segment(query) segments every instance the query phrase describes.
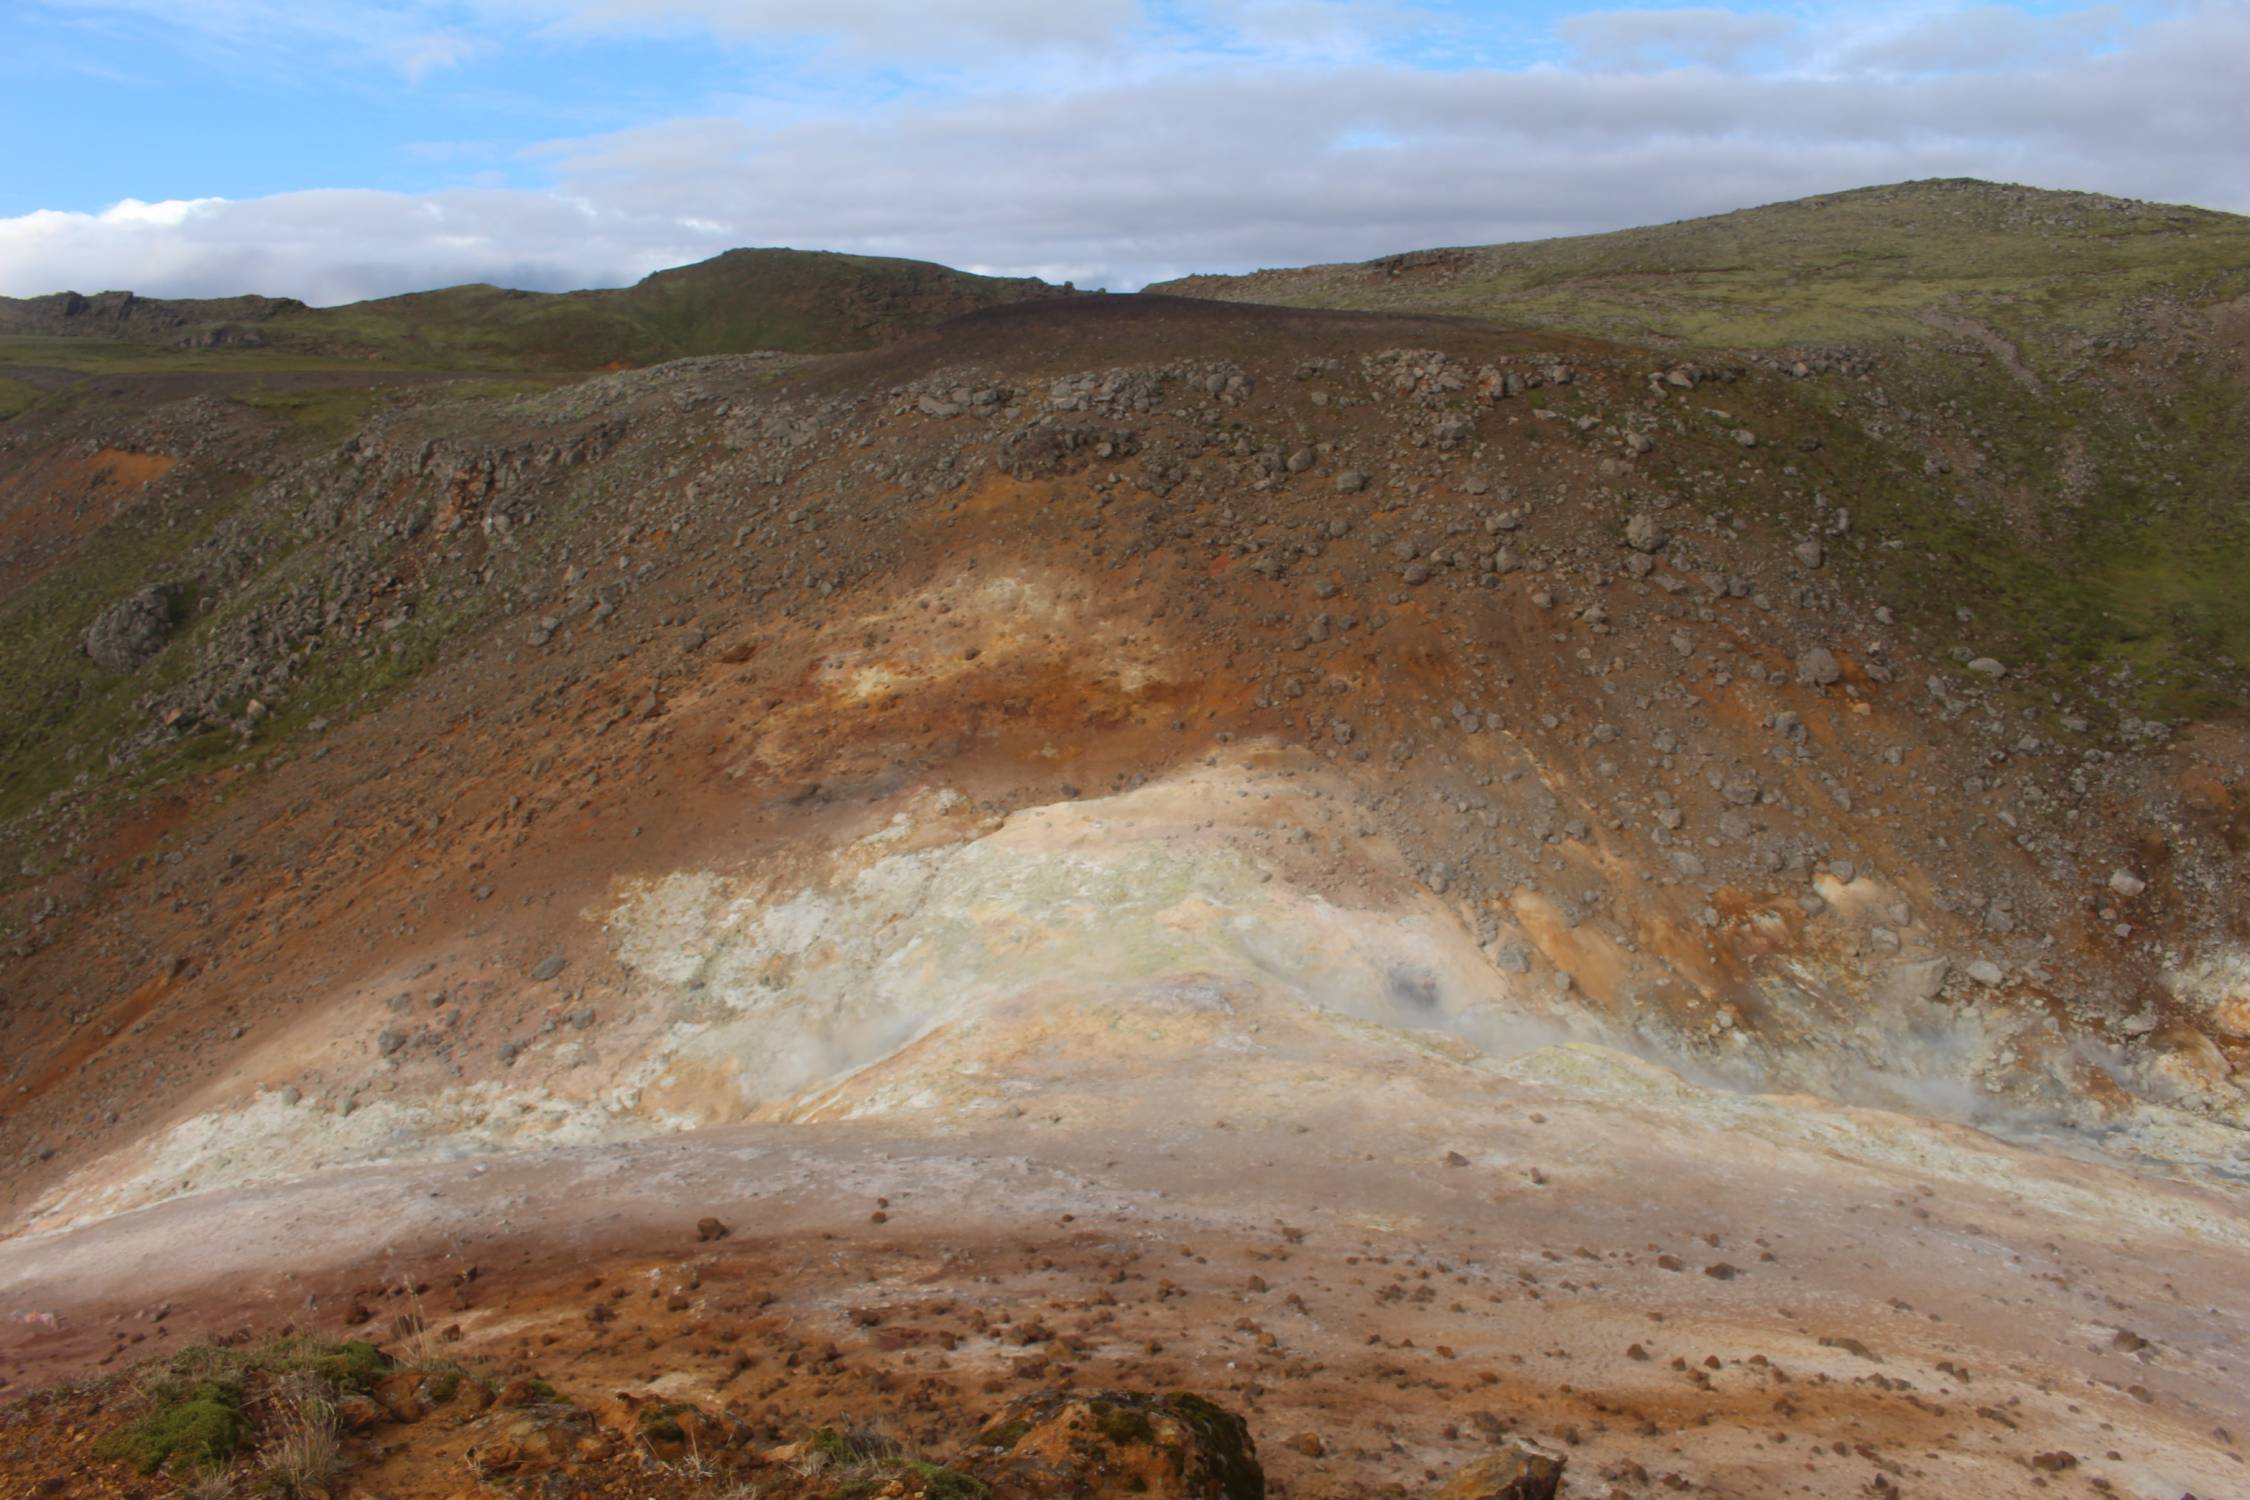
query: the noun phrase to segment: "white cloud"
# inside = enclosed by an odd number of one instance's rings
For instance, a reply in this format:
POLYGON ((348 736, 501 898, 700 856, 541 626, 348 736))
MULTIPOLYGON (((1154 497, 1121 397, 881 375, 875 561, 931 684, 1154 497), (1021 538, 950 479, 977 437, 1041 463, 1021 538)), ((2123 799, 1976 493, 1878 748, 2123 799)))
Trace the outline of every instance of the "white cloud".
POLYGON ((1795 71, 1625 66, 1431 72, 1394 62, 1315 67, 1209 63, 1098 86, 972 95, 779 122, 697 117, 552 145, 531 160, 550 186, 408 195, 345 191, 0 219, 0 292, 126 286, 157 295, 265 290, 325 302, 473 279, 541 288, 612 284, 742 243, 851 249, 1126 287, 1173 273, 1359 258, 1410 247, 1544 236, 1661 221, 1862 184, 1933 175, 1973 175, 2250 210, 2239 145, 2250 86, 2250 9, 2212 4, 2125 32, 2111 46, 2063 45, 2001 73, 1881 70, 1824 57, 1795 71))
POLYGON ((979 48, 1094 47, 1109 41, 1143 14, 1138 0, 865 0, 485 0, 505 11, 536 16, 560 33, 697 30, 736 40, 779 36, 832 39, 857 52, 888 55, 962 52, 979 48))
POLYGON ((417 196, 350 190, 297 193, 240 201, 209 199, 157 204, 125 203, 99 214, 44 211, 0 220, 0 292, 27 295, 48 291, 130 289, 153 295, 212 296, 254 291, 324 304, 477 280, 548 289, 628 282, 653 269, 715 253, 724 240, 676 233, 668 237, 631 218, 595 210, 555 193, 469 190, 417 196))
POLYGON ((2115 5, 2039 17, 2005 5, 1976 5, 1936 13, 1916 12, 1891 20, 1876 13, 1876 23, 1865 37, 1841 51, 1836 63, 1844 69, 1903 74, 2005 71, 2045 65, 2067 59, 2120 34, 2123 18, 2115 5))
POLYGON ((487 49, 486 44, 455 32, 440 32, 402 38, 384 48, 390 61, 411 82, 417 83, 432 72, 458 67, 487 49))
POLYGON ((443 23, 451 9, 440 0, 404 0, 400 3, 377 3, 373 0, 93 0, 15 0, 108 27, 131 43, 137 56, 154 50, 149 44, 161 36, 190 39, 209 57, 236 62, 251 60, 268 69, 294 65, 307 54, 324 64, 372 64, 396 71, 415 83, 432 72, 457 66, 490 49, 490 42, 443 23))
MULTIPOLYGON (((154 203, 129 198, 120 201, 98 217, 95 222, 105 225, 141 225, 175 229, 195 214, 211 212, 224 206, 225 200, 217 198, 166 201, 154 203)), ((59 220, 76 216, 56 215, 59 220)))
POLYGON ((1566 18, 1556 26, 1557 35, 1572 49, 1579 63, 1592 68, 1638 71, 1686 65, 1725 68, 1740 63, 1747 55, 1785 40, 1798 30, 1795 22, 1786 16, 1703 7, 1676 9, 1623 9, 1588 12, 1566 18))

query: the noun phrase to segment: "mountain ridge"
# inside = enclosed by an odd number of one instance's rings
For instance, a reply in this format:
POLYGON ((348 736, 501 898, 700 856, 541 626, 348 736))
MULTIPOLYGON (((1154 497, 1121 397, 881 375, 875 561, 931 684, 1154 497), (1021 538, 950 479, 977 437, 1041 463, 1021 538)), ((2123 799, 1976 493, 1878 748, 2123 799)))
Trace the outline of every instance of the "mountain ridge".
POLYGON ((127 291, 0 299, 0 335, 107 338, 164 348, 266 350, 439 367, 568 371, 762 349, 804 352, 850 351, 989 303, 1075 294, 1033 278, 991 278, 921 261, 783 248, 738 248, 693 264, 659 270, 626 287, 540 293, 475 282, 326 307, 255 295, 205 299, 152 299, 127 291))

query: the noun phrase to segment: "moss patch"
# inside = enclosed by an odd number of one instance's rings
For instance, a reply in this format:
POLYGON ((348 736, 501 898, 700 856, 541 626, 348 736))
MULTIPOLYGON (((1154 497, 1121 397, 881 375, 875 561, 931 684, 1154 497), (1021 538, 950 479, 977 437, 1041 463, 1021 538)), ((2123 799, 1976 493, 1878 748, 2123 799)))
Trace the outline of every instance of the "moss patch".
POLYGON ((988 1429, 983 1435, 984 1442, 992 1447, 1003 1450, 1012 1450, 1030 1431, 1033 1425, 1028 1419, 1017 1418, 988 1429))
POLYGON ((909 1486, 906 1493, 934 1500, 989 1500, 991 1492, 980 1480, 943 1465, 911 1458, 896 1458, 877 1461, 868 1473, 856 1475, 840 1483, 831 1493, 830 1500, 862 1500, 888 1492, 895 1481, 906 1480, 909 1486))
POLYGON ((309 1362, 311 1368, 341 1388, 364 1389, 394 1367, 394 1361, 374 1345, 363 1341, 350 1341, 335 1346, 332 1351, 314 1356, 309 1362))
POLYGON ((155 1389, 151 1409, 128 1427, 104 1436, 96 1443, 97 1456, 127 1460, 145 1475, 176 1462, 181 1469, 218 1467, 232 1457, 240 1446, 242 1435, 242 1384, 239 1377, 196 1381, 166 1380, 155 1389))
POLYGON ((1154 1441, 1155 1431, 1146 1413, 1136 1408, 1114 1406, 1097 1401, 1093 1407, 1099 1430, 1107 1441, 1121 1446, 1138 1442, 1154 1441))
POLYGON ((638 1423, 644 1437, 654 1442, 674 1443, 686 1441, 686 1432, 677 1417, 690 1409, 683 1404, 670 1403, 644 1408, 638 1414, 638 1423))

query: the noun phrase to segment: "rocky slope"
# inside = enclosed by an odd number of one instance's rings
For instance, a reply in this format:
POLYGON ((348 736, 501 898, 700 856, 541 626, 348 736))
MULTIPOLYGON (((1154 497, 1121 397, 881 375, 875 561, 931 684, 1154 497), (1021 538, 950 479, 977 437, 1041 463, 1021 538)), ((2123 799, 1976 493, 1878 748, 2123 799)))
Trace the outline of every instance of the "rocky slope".
POLYGON ((1456 314, 1627 340, 1648 348, 1657 367, 1720 349, 1815 381, 1799 395, 1876 443, 1838 482, 1858 520, 1880 524, 1896 544, 1881 570, 1887 597, 1933 608, 1965 598, 2045 660, 2107 677, 2161 719, 2234 710, 2245 700, 2250 608, 2230 581, 2250 568, 2250 534, 2239 501, 2250 478, 2250 409, 2241 350, 2250 334, 2250 218, 2176 206, 1953 179, 1870 188, 1612 235, 1405 254, 1363 264, 1192 278, 1153 290, 1266 304, 1456 314))
MULTIPOLYGON (((850 356, 719 356, 569 382, 357 386, 339 429, 158 372, 0 427, 17 714, 9 746, 0 1277, 15 1389, 222 1330, 365 1333, 384 1285, 456 1286, 459 1353, 795 1432, 836 1415, 899 1420, 919 1379, 965 1434, 1019 1389, 1199 1390, 1247 1416, 1272 1489, 1306 1496, 1416 1490, 1517 1434, 1571 1454, 1566 1494, 1954 1489, 2001 1495, 2086 1483, 2167 1499, 2239 1485, 2245 1095, 2244 740, 2229 662, 2175 663, 2160 712, 2146 672, 2088 671, 2007 600, 1963 592, 1918 519, 1934 495, 2025 505, 2022 474, 1969 469, 1948 413, 1899 413, 1943 350, 1675 352, 1448 318, 1281 310, 1156 296, 1004 306, 850 356)), ((2158 402, 2138 345, 2089 367, 2115 401, 2158 402)), ((2237 371, 2240 345, 2205 311, 2211 369, 2237 371)))

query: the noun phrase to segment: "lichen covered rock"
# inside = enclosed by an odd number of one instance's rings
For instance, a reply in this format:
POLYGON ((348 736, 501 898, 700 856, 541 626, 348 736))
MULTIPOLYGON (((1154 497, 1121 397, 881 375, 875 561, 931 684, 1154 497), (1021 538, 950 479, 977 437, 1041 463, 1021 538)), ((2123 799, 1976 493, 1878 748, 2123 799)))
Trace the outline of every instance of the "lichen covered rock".
POLYGON ((1557 1496, 1564 1466, 1562 1460, 1520 1443, 1511 1444, 1500 1452, 1483 1458, 1456 1473, 1432 1495, 1432 1500, 1553 1500, 1557 1496))
POLYGON ((979 1443, 997 1453, 994 1463, 984 1469, 996 1492, 1014 1496, 1142 1497, 1146 1500, 1264 1500, 1265 1482, 1246 1423, 1238 1415, 1185 1391, 1165 1396, 1111 1393, 1086 1397, 1052 1390, 1018 1400, 985 1428, 979 1443))
POLYGON ((173 629, 173 594, 167 585, 152 585, 135 592, 104 610, 85 631, 80 641, 85 654, 102 667, 121 674, 134 671, 163 648, 173 629))

